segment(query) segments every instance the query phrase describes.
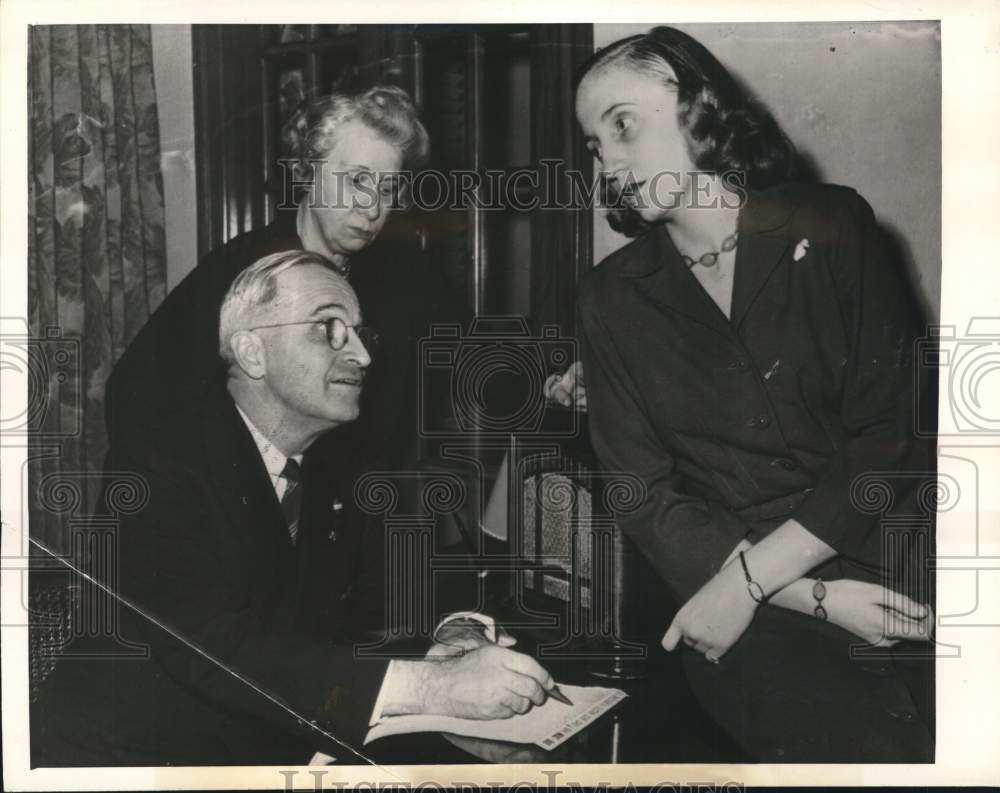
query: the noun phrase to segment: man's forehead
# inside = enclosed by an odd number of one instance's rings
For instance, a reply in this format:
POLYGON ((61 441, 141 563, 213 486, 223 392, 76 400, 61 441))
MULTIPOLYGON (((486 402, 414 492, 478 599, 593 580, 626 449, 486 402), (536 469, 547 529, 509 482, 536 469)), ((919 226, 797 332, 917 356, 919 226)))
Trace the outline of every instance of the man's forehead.
POLYGON ((287 270, 278 277, 279 293, 279 300, 284 303, 311 310, 326 306, 339 307, 355 314, 359 309, 357 298, 352 288, 345 278, 326 268, 319 265, 304 265, 287 270))

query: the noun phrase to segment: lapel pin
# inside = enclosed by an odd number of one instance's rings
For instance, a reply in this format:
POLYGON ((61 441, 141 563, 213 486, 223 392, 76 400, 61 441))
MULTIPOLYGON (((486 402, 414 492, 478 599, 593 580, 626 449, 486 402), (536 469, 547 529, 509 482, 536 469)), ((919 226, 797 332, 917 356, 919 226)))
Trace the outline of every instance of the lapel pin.
POLYGON ((344 505, 339 499, 335 499, 332 504, 332 509, 334 512, 338 512, 342 510, 344 505))
POLYGON ((810 246, 809 240, 807 238, 803 238, 797 245, 793 254, 793 260, 797 262, 805 256, 807 251, 810 246))

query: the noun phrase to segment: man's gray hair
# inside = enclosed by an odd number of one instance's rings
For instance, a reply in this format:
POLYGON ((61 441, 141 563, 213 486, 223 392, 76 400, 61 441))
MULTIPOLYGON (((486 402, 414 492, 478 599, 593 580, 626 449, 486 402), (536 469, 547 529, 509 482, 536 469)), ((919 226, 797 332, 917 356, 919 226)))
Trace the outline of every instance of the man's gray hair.
POLYGON ((339 277, 344 278, 332 261, 322 255, 302 250, 290 250, 271 254, 256 261, 237 276, 224 297, 220 312, 219 331, 219 355, 231 366, 237 362, 231 348, 231 339, 236 332, 250 329, 258 319, 261 309, 272 303, 278 292, 278 278, 282 273, 299 266, 314 265, 324 267, 339 277))

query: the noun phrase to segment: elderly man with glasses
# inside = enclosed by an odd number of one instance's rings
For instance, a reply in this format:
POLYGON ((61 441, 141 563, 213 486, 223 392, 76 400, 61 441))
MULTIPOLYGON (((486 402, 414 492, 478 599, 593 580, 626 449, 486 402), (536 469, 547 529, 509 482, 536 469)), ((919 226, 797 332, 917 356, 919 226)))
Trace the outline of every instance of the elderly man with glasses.
POLYGON ((358 299, 348 282, 325 257, 301 250, 268 255, 242 272, 231 285, 220 311, 219 342, 228 377, 194 411, 173 416, 114 444, 111 469, 138 473, 149 484, 150 502, 122 522, 119 533, 119 585, 126 636, 149 645, 150 658, 61 663, 33 718, 34 765, 211 765, 305 763, 315 750, 352 764, 363 761, 362 741, 377 704, 380 715, 429 713, 477 718, 504 718, 542 703, 555 683, 533 659, 471 634, 472 651, 458 654, 436 645, 423 661, 357 658, 354 641, 364 630, 383 625, 384 577, 383 536, 356 512, 347 493, 339 493, 325 455, 303 456, 316 439, 358 416, 360 394, 377 339, 363 324, 358 299))

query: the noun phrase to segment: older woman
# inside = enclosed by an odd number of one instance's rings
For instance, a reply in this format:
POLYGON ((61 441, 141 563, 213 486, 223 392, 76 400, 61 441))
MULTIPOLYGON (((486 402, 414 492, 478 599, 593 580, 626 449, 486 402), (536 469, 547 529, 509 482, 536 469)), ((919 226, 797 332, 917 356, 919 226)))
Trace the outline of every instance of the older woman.
POLYGON ((588 146, 606 174, 617 201, 611 225, 637 239, 588 273, 580 287, 579 308, 592 438, 604 466, 640 475, 648 491, 643 507, 620 520, 681 604, 663 639, 668 651, 680 646, 688 679, 707 710, 756 760, 891 762, 932 760, 931 724, 920 704, 930 693, 932 664, 909 664, 899 652, 852 659, 851 644, 895 645, 903 638, 927 639, 932 621, 925 571, 912 551, 927 537, 881 535, 877 517, 858 508, 858 486, 871 476, 895 493, 898 506, 914 494, 895 482, 933 477, 931 455, 913 437, 912 345, 918 312, 885 253, 870 206, 849 188, 786 183, 794 152, 771 116, 747 97, 720 63, 700 44, 678 30, 662 27, 610 44, 582 66, 577 79, 576 114, 588 146))
POLYGON ((115 434, 141 432, 153 419, 180 410, 202 394, 223 369, 216 347, 219 307, 228 288, 240 271, 267 254, 297 248, 323 254, 344 270, 359 297, 366 324, 379 331, 379 348, 365 383, 361 419, 316 446, 340 445, 339 460, 371 465, 395 465, 408 456, 415 438, 415 340, 425 335, 431 320, 453 321, 462 317, 441 275, 419 253, 417 246, 399 240, 375 242, 394 206, 399 206, 392 175, 417 169, 426 161, 429 139, 406 92, 394 86, 376 86, 356 94, 336 93, 314 100, 286 125, 284 144, 289 159, 295 163, 294 184, 299 185, 297 207, 279 210, 277 219, 268 226, 239 236, 208 256, 169 295, 117 364, 108 383, 106 416, 113 444, 115 434))

